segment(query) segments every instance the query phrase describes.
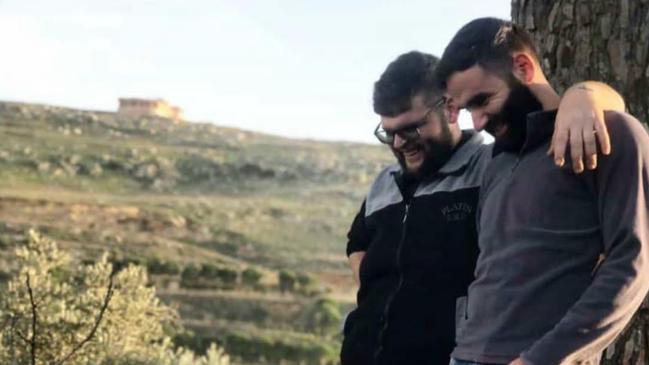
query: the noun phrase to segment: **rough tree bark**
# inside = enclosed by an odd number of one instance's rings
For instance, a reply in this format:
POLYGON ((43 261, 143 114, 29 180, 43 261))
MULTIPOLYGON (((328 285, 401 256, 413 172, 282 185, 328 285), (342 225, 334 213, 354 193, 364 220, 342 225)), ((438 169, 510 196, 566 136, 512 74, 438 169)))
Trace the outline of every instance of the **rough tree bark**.
MULTIPOLYGON (((649 0, 512 0, 512 20, 526 28, 533 36, 537 44, 543 67, 556 90, 562 91, 571 84, 588 79, 606 82, 618 90, 624 96, 629 112, 645 123, 649 122, 649 0)), ((649 304, 647 300, 628 328, 606 352, 601 364, 612 365, 649 365, 649 304)))
POLYGON ((544 68, 552 84, 560 91, 572 83, 589 79, 603 81, 613 86, 624 96, 629 112, 645 123, 649 122, 649 0, 512 0, 512 18, 515 23, 523 25, 533 36, 537 44, 544 68))

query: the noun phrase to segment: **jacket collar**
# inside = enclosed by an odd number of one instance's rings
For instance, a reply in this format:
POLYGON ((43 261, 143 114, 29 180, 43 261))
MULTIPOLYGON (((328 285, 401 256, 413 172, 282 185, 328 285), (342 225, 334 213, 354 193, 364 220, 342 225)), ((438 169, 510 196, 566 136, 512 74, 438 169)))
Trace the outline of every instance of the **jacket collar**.
MULTIPOLYGON (((555 122, 557 110, 551 110, 547 111, 541 111, 529 113, 526 118, 527 127, 525 141, 519 153, 522 155, 527 153, 535 149, 539 146, 547 142, 552 136, 554 132, 555 122)), ((498 148, 498 144, 495 143, 492 155, 494 157, 503 151, 503 148, 498 148)))
POLYGON ((461 170, 467 166, 475 153, 479 151, 484 143, 484 139, 482 135, 472 130, 467 130, 462 132, 463 134, 463 138, 468 138, 460 147, 455 150, 451 157, 438 171, 439 174, 448 175, 453 174, 461 170))
MULTIPOLYGON (((484 143, 484 139, 481 134, 472 130, 464 130, 462 133, 462 139, 465 140, 452 154, 448 161, 437 171, 432 173, 428 176, 424 177, 421 181, 428 181, 436 178, 440 175, 452 175, 464 169, 470 162, 472 158, 481 148, 484 143)), ((402 186, 404 185, 403 176, 403 172, 399 165, 396 164, 391 166, 389 173, 393 175, 398 185, 402 186)))
POLYGON ((554 132, 555 122, 557 110, 551 110, 549 111, 541 111, 528 114, 527 119, 527 132, 526 141, 520 153, 525 153, 535 149, 549 140, 552 136, 554 132))

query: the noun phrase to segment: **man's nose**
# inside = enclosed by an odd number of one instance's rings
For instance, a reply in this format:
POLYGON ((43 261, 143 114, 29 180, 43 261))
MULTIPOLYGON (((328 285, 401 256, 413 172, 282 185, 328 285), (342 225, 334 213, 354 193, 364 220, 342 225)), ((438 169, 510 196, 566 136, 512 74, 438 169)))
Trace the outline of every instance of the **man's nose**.
POLYGON ((394 135, 393 147, 396 149, 403 147, 403 146, 407 141, 404 139, 398 134, 398 133, 394 135))
POLYGON ((486 121, 487 115, 479 109, 474 109, 470 111, 474 127, 475 130, 479 131, 483 129, 486 124, 486 121))

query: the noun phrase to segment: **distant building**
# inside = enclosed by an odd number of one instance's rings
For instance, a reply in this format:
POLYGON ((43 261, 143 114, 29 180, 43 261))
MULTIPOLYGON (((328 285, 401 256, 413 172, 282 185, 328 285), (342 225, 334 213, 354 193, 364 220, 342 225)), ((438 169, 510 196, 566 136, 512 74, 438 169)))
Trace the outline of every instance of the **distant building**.
POLYGON ((182 109, 176 106, 170 105, 166 100, 162 99, 124 98, 119 98, 119 105, 118 114, 130 116, 151 116, 171 119, 173 122, 178 123, 182 121, 182 109))

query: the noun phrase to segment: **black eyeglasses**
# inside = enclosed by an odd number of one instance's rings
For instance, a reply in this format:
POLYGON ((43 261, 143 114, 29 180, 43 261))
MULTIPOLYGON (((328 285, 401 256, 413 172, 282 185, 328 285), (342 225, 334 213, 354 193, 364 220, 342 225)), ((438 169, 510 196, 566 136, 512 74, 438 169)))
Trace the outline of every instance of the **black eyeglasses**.
POLYGON ((374 132, 374 134, 381 143, 392 145, 394 142, 395 135, 399 135, 403 139, 407 141, 411 141, 420 137, 420 128, 428 123, 428 117, 433 110, 442 106, 446 103, 446 98, 441 98, 432 105, 426 112, 426 113, 421 120, 417 121, 393 131, 387 131, 383 129, 381 123, 378 124, 374 132))

